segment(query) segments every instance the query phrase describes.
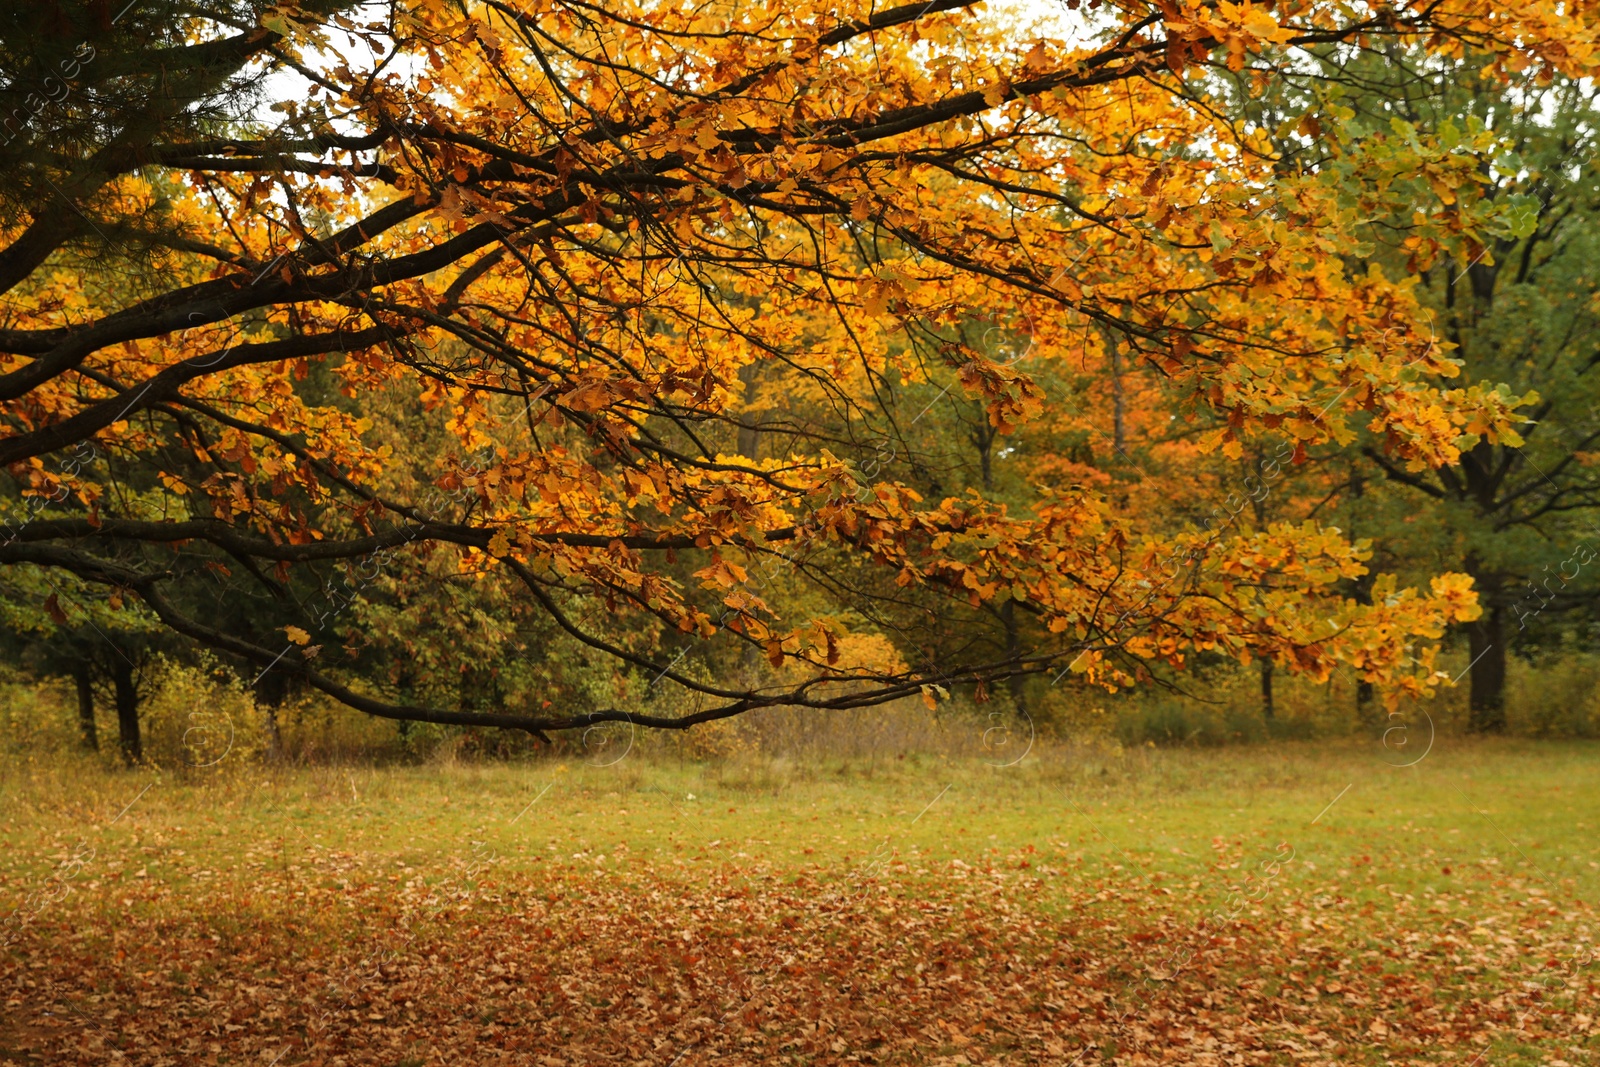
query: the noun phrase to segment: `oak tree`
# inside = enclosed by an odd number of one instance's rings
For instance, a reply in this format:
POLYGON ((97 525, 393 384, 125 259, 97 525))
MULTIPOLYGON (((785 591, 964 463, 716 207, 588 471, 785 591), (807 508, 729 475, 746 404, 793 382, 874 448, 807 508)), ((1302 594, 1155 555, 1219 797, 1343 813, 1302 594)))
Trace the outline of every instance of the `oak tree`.
POLYGON ((1504 220, 1501 204, 1448 197, 1475 165, 1470 155, 1397 154, 1349 176, 1284 168, 1266 127, 1227 112, 1222 71, 1266 87, 1312 50, 1411 47, 1489 55, 1489 73, 1584 74, 1592 60, 1594 16, 1545 3, 1116 3, 1080 13, 1072 33, 1041 34, 957 0, 900 6, 418 1, 344 7, 306 3, 131 7, 112 25, 12 21, 9 52, 55 59, 75 34, 89 47, 64 98, 25 115, 0 193, 2 460, 18 483, 0 563, 71 576, 199 643, 305 683, 374 716, 541 731, 619 720, 675 729, 768 706, 842 709, 1066 668, 1112 686, 1201 652, 1262 657, 1317 676, 1341 664, 1413 692, 1434 683, 1428 641, 1477 610, 1465 575, 1356 602, 1342 591, 1365 570, 1363 548, 1309 522, 1230 532, 1134 521, 1092 480, 1030 479, 1008 500, 986 482, 924 496, 906 437, 925 396, 947 387, 983 408, 982 450, 1055 410, 1041 370, 993 357, 962 328, 976 320, 1031 340, 1041 366, 1062 366, 1108 334, 1120 365, 1140 365, 1225 422, 1205 443, 1233 455, 1256 426, 1294 440, 1289 462, 1342 433, 1341 413, 1379 427, 1386 457, 1416 469, 1459 463, 1464 450, 1516 440, 1520 398, 1492 383, 1452 384, 1459 364, 1427 328, 1410 284, 1349 262, 1374 197, 1405 181, 1427 189, 1419 233, 1438 242, 1480 241, 1504 220), (359 654, 353 606, 381 581, 425 581, 446 560, 460 575, 495 576, 572 640, 703 697, 699 711, 662 717, 632 707, 475 709, 386 700, 340 663, 359 654), (271 642, 207 606, 215 580, 255 582, 296 618, 271 642), (703 677, 680 667, 687 641, 750 650, 782 673, 703 677), (903 663, 857 666, 841 655, 846 607, 901 648, 903 663), (966 640, 985 606, 1010 605, 1015 641, 966 640), (797 582, 834 604, 780 599, 797 582))

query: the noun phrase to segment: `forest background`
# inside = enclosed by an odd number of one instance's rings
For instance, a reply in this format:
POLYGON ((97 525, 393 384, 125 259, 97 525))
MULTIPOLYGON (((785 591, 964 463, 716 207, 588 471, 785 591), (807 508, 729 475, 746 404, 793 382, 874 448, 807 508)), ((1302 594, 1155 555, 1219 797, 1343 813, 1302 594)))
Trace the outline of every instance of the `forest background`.
POLYGON ((5 15, 4 326, 3 743, 19 754, 89 748, 109 762, 210 766, 223 759, 418 758, 432 752, 849 750, 942 746, 958 735, 1018 753, 1042 738, 1097 737, 1137 746, 1358 734, 1416 753, 1439 731, 1590 737, 1600 730, 1600 481, 1594 92, 1586 22, 1536 5, 1394 12, 1341 5, 1076 5, 1044 21, 952 3, 861 12, 475 5, 207 4, 181 15, 155 1, 118 10, 50 4, 5 15))

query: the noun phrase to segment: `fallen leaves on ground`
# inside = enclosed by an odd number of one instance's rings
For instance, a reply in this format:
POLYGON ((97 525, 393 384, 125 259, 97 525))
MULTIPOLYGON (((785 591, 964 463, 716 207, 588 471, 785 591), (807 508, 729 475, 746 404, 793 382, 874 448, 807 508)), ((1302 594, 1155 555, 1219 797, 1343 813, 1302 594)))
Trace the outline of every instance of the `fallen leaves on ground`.
POLYGON ((759 862, 709 865, 691 878, 668 864, 465 857, 430 870, 309 846, 241 879, 206 876, 175 884, 133 871, 80 886, 22 929, 0 961, 0 1062, 66 1064, 630 1064, 1331 1064, 1464 1062, 1493 1049, 1481 1062, 1585 1063, 1596 1046, 1588 906, 1562 901, 1491 862, 1454 873, 1446 890, 1422 896, 1387 890, 1378 871, 1343 882, 1282 880, 1215 923, 1217 883, 1052 866, 1043 856, 916 865, 889 853, 868 866, 776 870, 759 862))

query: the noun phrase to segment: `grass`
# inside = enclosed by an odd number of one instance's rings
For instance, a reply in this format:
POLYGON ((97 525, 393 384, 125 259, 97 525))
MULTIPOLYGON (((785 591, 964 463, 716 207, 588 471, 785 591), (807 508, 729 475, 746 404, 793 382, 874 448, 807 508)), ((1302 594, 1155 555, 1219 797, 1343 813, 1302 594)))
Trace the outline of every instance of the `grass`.
MULTIPOLYGON (((1133 1017, 1066 1024, 1044 1006, 1036 1042, 1018 1021, 987 1053, 1005 1062, 1050 1062, 1049 1042, 1091 1042, 1100 1061, 1123 1063, 1180 1046, 1129 1026, 1171 995, 1160 972, 1191 951, 1191 970, 1236 991, 1239 1004, 1268 1005, 1289 1021, 1245 1013, 1272 1038, 1240 1062, 1419 1062, 1464 1048, 1492 1063, 1586 1062, 1599 1047, 1576 1001, 1516 1032, 1520 985, 1544 962, 1575 956, 1593 937, 1590 903, 1600 888, 1600 745, 1441 740, 1418 765, 1395 769, 1374 748, 1322 742, 1207 750, 1043 748, 1016 767, 921 757, 808 767, 757 758, 709 765, 634 758, 603 768, 577 760, 405 767, 220 768, 183 775, 106 771, 88 763, 11 761, 0 784, 0 916, 30 918, 5 961, 10 1004, 45 1011, 19 977, 60 966, 56 996, 104 1006, 118 988, 115 974, 78 975, 59 961, 74 937, 164 968, 156 950, 117 940, 119 925, 250 944, 267 927, 294 931, 276 951, 330 959, 372 937, 373 911, 423 894, 469 901, 428 928, 441 944, 473 944, 554 894, 604 929, 637 900, 691 899, 714 911, 732 901, 841 901, 846 911, 882 897, 896 909, 953 908, 978 932, 989 919, 1014 924, 1011 963, 985 950, 968 967, 1008 973, 1029 958, 1028 996, 1046 1006, 1063 997, 1031 986, 1048 954, 1074 949, 1083 980, 1133 1017), (1459 1048, 1388 1014, 1381 996, 1405 990, 1449 1020, 1459 1048), (1278 1035, 1332 1010, 1344 1011, 1340 1025, 1319 1024, 1330 1045, 1278 1035), (1233 931, 1233 949, 1194 932, 1205 915, 1233 931), (94 853, 80 868, 64 868, 76 848, 94 853)), ((754 951, 786 927, 758 907, 756 917, 706 920, 702 933, 754 951)), ((813 943, 858 952, 856 927, 835 917, 799 915, 813 943)), ((905 1051, 905 1063, 981 1056, 942 1030, 905 1051)), ((798 1030, 773 1053, 809 1063, 847 1054, 798 1030)), ((878 955, 887 975, 924 962, 911 948, 884 943, 878 955)), ((621 935, 583 948, 629 959, 636 945, 621 935)), ((683 957, 674 974, 703 971, 708 957, 683 957)), ((191 977, 171 980, 192 996, 199 987, 191 977)), ((229 975, 227 954, 208 966, 229 975)))
POLYGON ((718 765, 636 761, 599 769, 581 761, 410 767, 325 767, 279 770, 257 767, 209 776, 106 771, 86 763, 13 764, 0 787, 2 871, 10 882, 48 874, 58 843, 84 836, 113 864, 132 862, 179 881, 197 870, 230 870, 265 843, 296 842, 425 866, 483 841, 505 856, 540 853, 672 858, 743 857, 780 870, 818 868, 834 872, 882 845, 935 862, 978 861, 1034 847, 1092 864, 1182 875, 1206 870, 1217 843, 1293 846, 1308 884, 1325 868, 1388 853, 1398 862, 1394 874, 1409 891, 1425 885, 1408 860, 1431 854, 1443 864, 1487 861, 1568 883, 1583 896, 1600 887, 1592 834, 1600 822, 1600 746, 1590 743, 1446 743, 1416 767, 1395 769, 1361 746, 1287 743, 1252 749, 1099 751, 1063 749, 1016 767, 912 758, 867 767, 844 764, 810 769, 763 761, 718 765))

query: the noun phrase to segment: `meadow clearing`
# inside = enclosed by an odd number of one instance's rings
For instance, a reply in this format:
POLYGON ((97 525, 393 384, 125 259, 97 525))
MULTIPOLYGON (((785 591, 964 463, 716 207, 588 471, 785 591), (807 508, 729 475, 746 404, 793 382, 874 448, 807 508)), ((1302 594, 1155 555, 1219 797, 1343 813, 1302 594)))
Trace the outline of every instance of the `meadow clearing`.
POLYGON ((1600 748, 1592 743, 1441 740, 1420 764, 1395 768, 1381 750, 1341 741, 1208 750, 1042 745, 1015 767, 930 756, 811 766, 756 757, 709 763, 633 757, 603 768, 581 759, 491 763, 112 772, 86 762, 14 760, 5 768, 0 822, 1 1062, 15 1064, 680 1064, 717 1063, 1575 1065, 1596 1062, 1593 901, 1600 886, 1600 748))

